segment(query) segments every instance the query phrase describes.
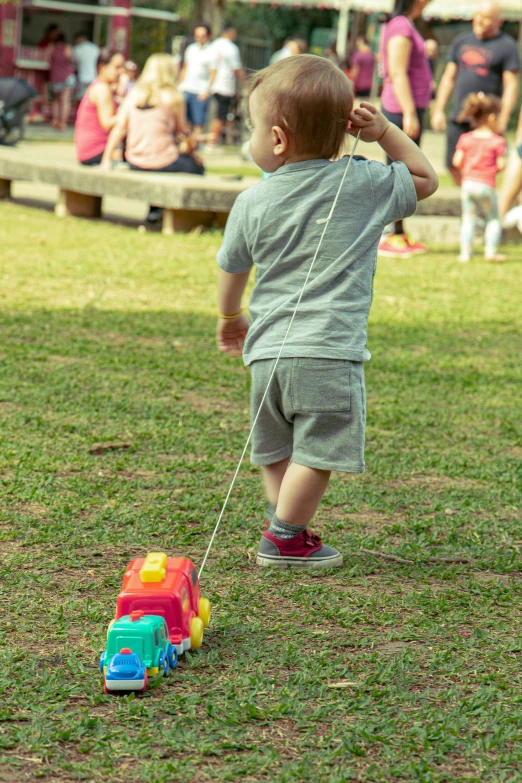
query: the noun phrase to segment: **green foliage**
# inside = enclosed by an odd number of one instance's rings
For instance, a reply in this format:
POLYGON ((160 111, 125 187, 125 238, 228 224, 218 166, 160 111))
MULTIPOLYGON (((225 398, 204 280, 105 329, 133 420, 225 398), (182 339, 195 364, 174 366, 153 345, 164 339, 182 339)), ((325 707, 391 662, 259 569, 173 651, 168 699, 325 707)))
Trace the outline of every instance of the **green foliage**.
POLYGON ((377 273, 369 341, 367 471, 363 476, 335 476, 314 527, 346 555, 344 568, 320 575, 261 571, 253 562, 260 534, 263 499, 259 471, 244 465, 204 575, 203 589, 213 604, 213 619, 202 649, 183 656, 179 668, 159 686, 138 697, 111 698, 103 694, 97 664, 125 566, 131 558, 158 549, 187 556, 200 563, 248 428, 248 374, 238 361, 219 356, 214 345, 217 234, 167 238, 95 221, 59 220, 46 213, 6 203, 2 206, 0 430, 0 579, 4 599, 0 616, 0 763, 4 780, 94 781, 167 783, 220 781, 434 783, 518 783, 522 764, 520 518, 520 411, 519 252, 512 249, 506 265, 457 264, 455 249, 404 261, 382 260, 377 273), (361 546, 414 561, 409 565, 365 555, 361 546), (452 556, 466 557, 467 564, 430 560, 452 556))
POLYGON ((162 21, 135 17, 132 22, 130 57, 138 64, 141 69, 149 56, 154 53, 169 51, 168 49, 172 35, 168 35, 169 30, 173 28, 173 24, 162 21))
POLYGON ((334 27, 337 14, 330 10, 308 9, 303 13, 303 10, 287 7, 279 7, 275 8, 267 4, 252 6, 239 3, 228 3, 225 12, 225 20, 235 24, 240 36, 272 41, 275 48, 279 48, 287 37, 300 37, 308 42, 313 28, 317 27, 330 28, 334 27))

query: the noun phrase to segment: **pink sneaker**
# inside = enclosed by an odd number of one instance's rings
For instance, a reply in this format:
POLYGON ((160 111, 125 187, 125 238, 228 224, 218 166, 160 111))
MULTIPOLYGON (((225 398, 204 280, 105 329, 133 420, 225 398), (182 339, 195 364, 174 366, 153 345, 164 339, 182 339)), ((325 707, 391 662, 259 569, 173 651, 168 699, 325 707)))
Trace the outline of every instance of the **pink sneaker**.
POLYGON ((419 254, 427 252, 428 248, 427 246, 421 243, 412 241, 405 233, 403 236, 408 246, 413 254, 419 254))
POLYGON ((380 240, 378 247, 378 254, 385 257, 400 258, 411 258, 414 252, 403 235, 390 234, 380 240))
POLYGON ((291 539, 283 539, 275 536, 269 532, 264 532, 261 539, 256 564, 263 566, 292 567, 301 568, 333 567, 342 565, 343 557, 336 549, 323 544, 320 537, 306 529, 291 539))

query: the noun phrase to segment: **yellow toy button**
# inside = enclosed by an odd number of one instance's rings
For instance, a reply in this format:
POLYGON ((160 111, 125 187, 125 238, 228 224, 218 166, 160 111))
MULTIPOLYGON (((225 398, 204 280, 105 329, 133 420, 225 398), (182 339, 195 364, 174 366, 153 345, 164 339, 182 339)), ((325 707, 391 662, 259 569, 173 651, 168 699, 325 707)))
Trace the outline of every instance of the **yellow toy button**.
POLYGON ((142 583, 153 582, 162 582, 166 575, 167 557, 166 553, 149 553, 146 558, 142 567, 139 572, 141 581, 142 583))

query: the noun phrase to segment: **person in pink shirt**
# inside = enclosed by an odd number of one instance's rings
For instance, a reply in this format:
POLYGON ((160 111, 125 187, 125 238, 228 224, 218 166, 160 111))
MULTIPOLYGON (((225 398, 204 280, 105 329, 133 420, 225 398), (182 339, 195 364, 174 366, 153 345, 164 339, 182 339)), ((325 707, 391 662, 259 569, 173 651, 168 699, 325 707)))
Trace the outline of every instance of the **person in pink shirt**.
MULTIPOLYGON (((204 174, 204 166, 194 153, 195 140, 190 138, 184 100, 176 85, 175 63, 172 57, 164 53, 156 53, 148 57, 140 77, 120 108, 117 121, 108 138, 101 164, 102 170, 110 170, 114 152, 126 137, 125 159, 133 171, 164 173, 204 174)), ((152 223, 159 222, 163 212, 162 208, 152 205, 147 220, 152 223)))
MULTIPOLYGON (((416 144, 420 144, 424 113, 430 102, 432 93, 432 78, 431 71, 425 51, 425 42, 413 23, 420 17, 429 0, 395 0, 391 19, 383 26, 381 38, 381 62, 384 80, 382 95, 382 111, 386 118, 405 132, 416 144)), ((378 249, 379 254, 383 256, 409 258, 414 254, 426 252, 426 246, 412 241, 405 232, 403 221, 398 221, 386 228, 378 249)))
POLYGON ((67 128, 67 121, 70 109, 73 90, 76 83, 73 64, 73 51, 71 46, 67 44, 63 33, 59 30, 54 40, 50 42, 46 50, 46 54, 49 64, 52 99, 52 128, 64 132, 67 128))
POLYGON ((462 135, 459 139, 453 159, 453 166, 460 171, 462 178, 461 194, 462 208, 461 245, 460 262, 468 262, 471 257, 473 240, 479 218, 486 222, 485 235, 485 259, 491 262, 504 262, 506 257, 497 253, 502 231, 497 203, 496 182, 497 173, 503 170, 505 166, 506 143, 504 138, 496 133, 498 119, 501 109, 500 99, 494 95, 475 93, 467 97, 457 121, 470 123, 475 129, 462 135))
POLYGON ((363 35, 358 35, 356 39, 356 50, 352 57, 350 62, 351 70, 351 74, 354 85, 355 92, 357 97, 369 97, 371 92, 374 70, 376 61, 376 57, 369 45, 367 38, 363 35))
POLYGON ((96 80, 91 83, 81 101, 77 113, 74 137, 77 159, 82 165, 91 166, 100 165, 110 132, 116 123, 117 104, 115 100, 114 92, 124 68, 124 58, 121 53, 103 50, 99 55, 97 64, 98 74, 96 80))

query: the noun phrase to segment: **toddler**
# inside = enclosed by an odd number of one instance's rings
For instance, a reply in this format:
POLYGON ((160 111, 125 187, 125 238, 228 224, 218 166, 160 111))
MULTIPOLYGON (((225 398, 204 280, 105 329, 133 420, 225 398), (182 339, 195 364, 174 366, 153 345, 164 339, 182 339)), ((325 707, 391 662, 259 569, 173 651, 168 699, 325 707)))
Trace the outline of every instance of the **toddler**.
POLYGON ((253 432, 251 461, 262 469, 269 511, 256 562, 264 566, 332 567, 342 564, 342 555, 307 529, 327 488, 331 471, 363 472, 366 405, 363 363, 370 358, 366 334, 379 241, 384 225, 415 213, 417 200, 430 196, 438 187, 437 175, 419 148, 373 106, 365 102, 352 113, 353 95, 350 81, 334 63, 316 56, 300 55, 279 61, 254 76, 250 89, 249 108, 253 129, 250 150, 257 165, 272 176, 239 195, 230 214, 220 252, 218 347, 233 356, 241 355, 252 371, 251 411, 256 415, 324 226, 316 223, 327 218, 348 159, 336 159, 343 147, 346 131, 368 142, 377 142, 394 162, 391 166, 354 157, 286 343, 253 432), (256 280, 249 304, 250 322, 241 311, 241 301, 252 266, 256 266, 256 280))
POLYGON ((462 213, 460 262, 468 262, 471 256, 473 240, 479 219, 485 220, 485 259, 491 262, 504 262, 506 257, 497 253, 502 231, 498 210, 496 188, 496 174, 505 168, 506 141, 495 132, 500 111, 500 101, 496 96, 477 93, 468 95, 457 121, 471 123, 475 129, 460 136, 453 159, 453 165, 462 172, 461 200, 462 204, 462 213))

